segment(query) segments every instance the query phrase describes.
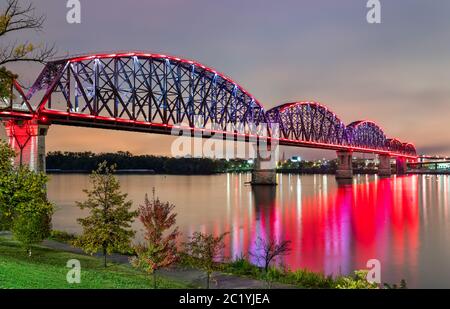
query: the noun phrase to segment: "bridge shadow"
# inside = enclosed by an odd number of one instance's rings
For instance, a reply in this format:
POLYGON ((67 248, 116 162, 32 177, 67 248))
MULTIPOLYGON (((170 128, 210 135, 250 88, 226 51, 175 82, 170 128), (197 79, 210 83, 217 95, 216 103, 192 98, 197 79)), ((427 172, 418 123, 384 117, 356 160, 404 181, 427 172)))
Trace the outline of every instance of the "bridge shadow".
POLYGON ((262 215, 263 216, 270 214, 276 207, 276 186, 253 186, 252 189, 254 206, 255 208, 256 219, 260 219, 262 215))
POLYGON ((344 187, 351 186, 353 183, 353 179, 336 179, 336 180, 338 187, 344 187))

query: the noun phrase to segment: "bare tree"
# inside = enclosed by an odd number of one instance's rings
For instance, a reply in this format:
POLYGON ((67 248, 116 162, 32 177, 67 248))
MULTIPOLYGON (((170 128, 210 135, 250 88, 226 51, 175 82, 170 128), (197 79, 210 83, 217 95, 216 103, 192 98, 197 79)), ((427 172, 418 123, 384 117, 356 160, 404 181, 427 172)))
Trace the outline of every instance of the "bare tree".
POLYGON ((206 275, 206 288, 209 289, 210 283, 210 279, 211 275, 214 270, 215 263, 223 259, 223 250, 225 246, 224 241, 224 237, 229 233, 224 233, 216 237, 211 234, 206 234, 199 232, 194 232, 194 234, 190 237, 189 241, 185 244, 185 248, 186 252, 190 258, 191 264, 205 271, 206 275))
POLYGON ((156 198, 153 188, 153 201, 149 200, 146 194, 144 204, 139 206, 139 218, 145 229, 145 243, 140 243, 134 246, 137 256, 130 259, 132 266, 142 268, 147 272, 152 274, 154 287, 156 290, 157 286, 156 273, 159 269, 171 266, 179 260, 178 251, 176 245, 176 241, 180 233, 175 225, 177 214, 173 212, 175 205, 168 202, 163 202, 156 198))
POLYGON ((13 80, 18 77, 3 66, 14 62, 34 62, 43 63, 50 58, 55 56, 56 52, 55 46, 41 43, 36 45, 27 41, 21 42, 8 38, 16 33, 29 30, 36 31, 41 31, 45 20, 45 16, 36 14, 35 8, 31 3, 22 5, 21 0, 6 0, 4 5, 0 8, 0 98, 7 98, 12 96, 12 88, 13 80))
POLYGON ((257 259, 258 263, 263 263, 265 272, 267 273, 270 265, 277 257, 286 255, 290 253, 291 249, 290 247, 291 241, 286 241, 286 240, 279 242, 275 241, 273 238, 265 239, 258 237, 256 244, 256 251, 248 253, 257 259))

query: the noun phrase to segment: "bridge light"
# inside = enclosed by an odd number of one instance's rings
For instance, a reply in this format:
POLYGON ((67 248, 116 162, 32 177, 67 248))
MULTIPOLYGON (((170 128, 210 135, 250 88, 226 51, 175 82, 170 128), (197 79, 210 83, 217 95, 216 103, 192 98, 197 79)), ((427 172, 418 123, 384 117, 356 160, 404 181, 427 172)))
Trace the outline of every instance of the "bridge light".
POLYGON ((49 119, 45 116, 40 116, 39 119, 39 123, 45 124, 49 124, 49 119))

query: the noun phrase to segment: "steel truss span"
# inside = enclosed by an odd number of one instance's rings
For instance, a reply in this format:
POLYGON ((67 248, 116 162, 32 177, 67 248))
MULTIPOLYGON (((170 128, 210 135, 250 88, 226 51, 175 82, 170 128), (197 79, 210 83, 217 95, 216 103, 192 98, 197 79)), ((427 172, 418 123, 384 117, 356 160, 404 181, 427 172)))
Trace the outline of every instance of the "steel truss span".
POLYGON ((8 108, 0 110, 0 117, 21 118, 36 118, 43 122, 62 124, 170 134, 174 126, 212 134, 221 133, 234 137, 243 136, 248 140, 252 137, 263 137, 287 145, 374 153, 417 158, 414 144, 401 142, 397 139, 389 139, 378 125, 370 121, 356 121, 347 126, 328 108, 316 102, 294 102, 274 107, 266 112, 261 104, 248 92, 228 77, 197 62, 165 55, 133 52, 125 53, 89 55, 49 62, 26 95, 18 84, 14 83, 16 93, 8 108), (41 92, 43 97, 34 104, 30 102, 41 92))

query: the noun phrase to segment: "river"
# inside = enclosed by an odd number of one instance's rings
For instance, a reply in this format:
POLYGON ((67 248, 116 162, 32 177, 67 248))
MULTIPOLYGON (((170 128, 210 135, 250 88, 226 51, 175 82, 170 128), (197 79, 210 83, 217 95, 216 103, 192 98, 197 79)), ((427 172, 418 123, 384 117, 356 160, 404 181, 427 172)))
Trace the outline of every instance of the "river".
MULTIPOLYGON (((305 268, 330 274, 348 274, 354 270, 366 268, 367 260, 378 259, 381 264, 381 281, 398 284, 404 278, 409 287, 432 288, 450 288, 450 176, 440 176, 412 175, 400 177, 382 178, 366 175, 354 176, 353 184, 339 185, 332 175, 308 175, 278 174, 278 187, 260 187, 256 188, 246 185, 251 175, 243 174, 223 174, 210 176, 119 175, 122 191, 127 192, 136 209, 147 193, 151 196, 153 186, 160 200, 169 201, 176 205, 177 222, 184 239, 196 231, 218 234, 227 232, 225 253, 229 258, 255 251, 256 239, 272 237, 279 240, 291 240, 292 252, 280 262, 291 269, 305 268)), ((49 199, 57 205, 53 220, 53 228, 75 233, 81 232, 76 220, 86 214, 75 206, 75 201, 86 199, 82 189, 89 187, 88 175, 52 175, 48 188, 49 199)), ((134 222, 134 229, 141 231, 140 223, 134 222)), ((137 238, 141 237, 138 231, 137 238)))

